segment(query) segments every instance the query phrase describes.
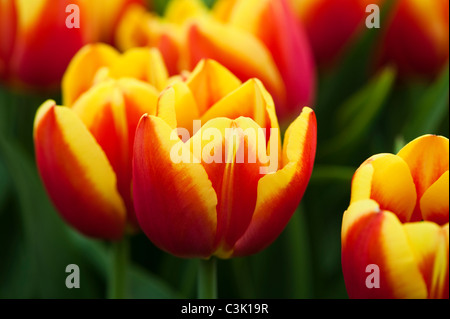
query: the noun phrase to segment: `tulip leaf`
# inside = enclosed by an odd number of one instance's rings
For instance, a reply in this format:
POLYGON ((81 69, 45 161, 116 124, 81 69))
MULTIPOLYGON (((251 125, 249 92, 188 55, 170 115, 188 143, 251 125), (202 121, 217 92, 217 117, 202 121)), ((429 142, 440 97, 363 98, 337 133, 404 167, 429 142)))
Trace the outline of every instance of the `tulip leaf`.
POLYGON ((340 115, 337 119, 339 131, 337 135, 333 137, 325 143, 318 150, 318 157, 330 155, 348 151, 350 149, 355 149, 358 144, 369 131, 377 117, 380 113, 394 84, 395 76, 394 70, 390 68, 386 68, 381 72, 367 85, 347 100, 339 107, 340 115))
POLYGON ((137 299, 176 299, 181 297, 171 289, 171 288, 168 284, 161 280, 156 276, 146 271, 141 267, 137 265, 132 265, 128 271, 128 278, 127 297, 137 299))
POLYGON ((5 202, 9 194, 9 186, 10 180, 1 156, 0 157, 0 215, 2 214, 4 210, 3 206, 5 205, 5 202))
POLYGON ((0 252, 0 298, 33 298, 32 287, 29 283, 31 280, 30 254, 29 247, 25 244, 23 232, 21 231, 20 224, 21 222, 20 217, 16 212, 12 201, 10 200, 1 208, 4 213, 0 215, 0 241, 2 244, 0 252))
POLYGON ((415 106, 413 106, 403 131, 404 138, 408 141, 425 134, 438 134, 439 127, 445 119, 445 115, 449 113, 449 67, 447 63, 442 73, 437 79, 424 93, 415 106))
MULTIPOLYGON (((92 272, 92 268, 86 260, 82 251, 77 250, 69 235, 71 231, 56 213, 48 199, 39 179, 36 169, 31 160, 23 150, 12 141, 0 136, 0 154, 3 154, 6 166, 11 175, 14 176, 12 185, 17 200, 21 221, 25 247, 24 251, 29 253, 27 259, 30 269, 30 275, 27 283, 30 287, 32 296, 38 298, 89 298, 101 296, 100 286, 96 275, 92 272), (67 275, 66 268, 68 264, 77 264, 82 275, 80 279, 82 288, 78 289, 68 289, 65 284, 67 275)), ((19 286, 21 278, 14 278, 19 286)), ((21 255, 17 262, 20 264, 21 255)))
MULTIPOLYGON (((305 211, 299 207, 294 214, 283 232, 268 248, 257 254, 247 257, 241 258, 235 267, 234 276, 240 276, 234 279, 239 282, 237 286, 240 291, 241 296, 245 298, 313 298, 312 281, 312 269, 309 237, 305 211), (248 285, 243 289, 242 285, 248 285), (241 281, 242 277, 246 278, 241 281)), ((218 287, 222 287, 220 281, 218 287)))
POLYGON ((359 33, 355 40, 341 56, 339 61, 330 74, 322 74, 317 104, 318 106, 317 111, 326 113, 334 108, 337 102, 339 104, 357 89, 364 85, 369 77, 372 70, 374 58, 378 51, 377 46, 383 34, 382 30, 383 26, 389 18, 391 11, 399 0, 388 0, 380 9, 380 22, 381 28, 376 28, 370 29, 362 25, 359 33))
POLYGON ((301 204, 292 217, 285 231, 285 243, 287 252, 291 252, 289 260, 286 264, 286 270, 289 274, 289 277, 291 281, 289 296, 292 298, 312 298, 312 270, 310 246, 308 230, 306 223, 306 213, 304 208, 301 204))

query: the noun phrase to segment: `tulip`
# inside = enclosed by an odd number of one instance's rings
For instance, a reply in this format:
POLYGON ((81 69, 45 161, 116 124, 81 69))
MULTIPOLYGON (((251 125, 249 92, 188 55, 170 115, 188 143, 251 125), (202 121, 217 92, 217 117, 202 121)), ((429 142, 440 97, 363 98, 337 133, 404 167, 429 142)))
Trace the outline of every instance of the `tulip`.
POLYGON ((140 118, 144 113, 155 114, 158 91, 150 84, 131 78, 123 78, 116 80, 110 79, 96 85, 85 93, 70 107, 56 106, 54 101, 47 101, 39 108, 35 118, 34 133, 34 141, 37 165, 46 189, 55 206, 65 220, 83 234, 98 238, 114 240, 122 238, 125 231, 137 228, 137 224, 131 194, 131 160, 135 129, 140 118))
POLYGON ((440 72, 447 62, 449 57, 449 0, 420 1, 404 0, 398 2, 393 11, 390 22, 386 29, 380 51, 380 60, 381 64, 395 64, 399 70, 399 74, 406 78, 412 76, 420 76, 426 78, 431 78, 436 76, 440 72))
POLYGON ((156 116, 148 113, 142 117, 136 131, 133 161, 133 195, 138 222, 144 232, 156 246, 176 256, 208 258, 213 255, 222 258, 250 255, 267 247, 283 230, 302 198, 312 171, 316 145, 316 122, 314 112, 306 107, 288 129, 281 147, 278 125, 273 100, 261 81, 253 78, 243 83, 221 64, 212 60, 202 60, 185 81, 177 81, 162 92, 158 101, 156 116), (247 132, 262 132, 265 128, 265 134, 243 134, 247 132), (250 161, 251 154, 259 154, 250 161), (200 121, 202 125, 195 125, 195 120, 200 121))
POLYGON ((364 162, 355 173, 352 183, 351 202, 348 210, 344 213, 342 227, 342 268, 349 298, 449 298, 449 142, 447 138, 431 135, 425 135, 414 140, 401 149, 398 154, 380 154, 373 156, 364 162))
POLYGON ((66 68, 74 54, 85 44, 100 41, 111 41, 115 26, 123 13, 131 4, 143 4, 144 0, 122 0, 106 1, 92 1, 82 0, 75 3, 68 0, 33 0, 31 6, 30 1, 1 0, 0 8, 0 79, 12 86, 30 88, 52 88, 57 87, 66 68), (79 28, 75 27, 69 28, 66 23, 71 14, 79 17, 79 28), (76 4, 77 8, 76 13, 72 8, 67 9, 70 4, 76 4))

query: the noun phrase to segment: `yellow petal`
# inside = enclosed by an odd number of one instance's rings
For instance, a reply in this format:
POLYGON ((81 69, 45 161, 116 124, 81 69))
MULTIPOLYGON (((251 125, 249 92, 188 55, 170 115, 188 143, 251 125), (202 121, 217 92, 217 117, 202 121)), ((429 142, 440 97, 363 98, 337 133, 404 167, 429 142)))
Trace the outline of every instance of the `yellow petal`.
POLYGON ((257 78, 261 80, 272 95, 277 98, 276 100, 284 101, 286 93, 283 81, 279 71, 270 53, 261 41, 251 34, 231 25, 223 25, 212 19, 198 19, 189 26, 188 31, 188 50, 190 67, 192 67, 202 59, 208 58, 217 60, 241 80, 245 81, 251 78, 257 78))
POLYGON ((279 235, 286 225, 299 203, 307 186, 312 170, 315 156, 316 144, 316 120, 314 112, 309 108, 305 107, 299 116, 287 130, 283 147, 283 160, 284 166, 274 173, 265 175, 259 180, 256 207, 249 227, 242 237, 236 243, 234 255, 241 256, 257 252, 265 248, 279 235))
POLYGON ((403 223, 409 221, 413 213, 416 201, 416 192, 414 183, 408 166, 404 160, 400 157, 392 154, 380 154, 371 157, 362 164, 354 174, 352 182, 352 188, 351 203, 364 199, 373 199, 379 204, 382 210, 388 210, 394 212, 403 223))
POLYGON ((165 89, 168 78, 168 73, 161 54, 157 49, 143 48, 134 48, 125 52, 110 68, 110 76, 117 79, 124 77, 130 77, 149 83, 159 90, 165 89))
POLYGON ((94 83, 95 76, 98 70, 104 67, 109 67, 119 59, 119 53, 112 47, 108 45, 99 43, 100 44, 90 44, 83 47, 72 59, 62 79, 62 88, 63 104, 70 107, 80 95, 88 90, 94 83))
POLYGON ((398 156, 402 157, 408 165, 416 187, 417 195, 417 201, 415 211, 412 217, 412 221, 422 220, 423 217, 420 211, 420 201, 422 196, 429 187, 440 178, 443 173, 449 170, 449 139, 444 137, 433 135, 424 135, 412 141, 402 148, 398 154, 398 156))
POLYGON ((449 222, 449 171, 446 171, 441 177, 426 190, 422 197, 420 201, 420 207, 424 220, 428 220, 443 225, 449 222))
POLYGON ((126 209, 123 201, 117 189, 117 181, 116 176, 105 154, 83 123, 71 109, 64 107, 56 107, 53 101, 48 101, 41 106, 35 119, 34 136, 37 164, 47 190, 55 205, 64 218, 72 225, 86 235, 109 239, 120 239, 125 228, 126 216, 126 209))
POLYGON ((158 109, 157 116, 164 119, 172 128, 181 127, 186 129, 193 135, 192 128, 193 130, 193 120, 198 120, 200 117, 196 100, 190 89, 185 82, 175 82, 175 83, 163 91, 160 96, 158 103, 158 109))
POLYGON ((198 106, 199 114, 202 115, 215 103, 240 86, 241 82, 232 73, 219 63, 213 60, 208 59, 200 61, 190 75, 186 83, 194 95, 198 106))

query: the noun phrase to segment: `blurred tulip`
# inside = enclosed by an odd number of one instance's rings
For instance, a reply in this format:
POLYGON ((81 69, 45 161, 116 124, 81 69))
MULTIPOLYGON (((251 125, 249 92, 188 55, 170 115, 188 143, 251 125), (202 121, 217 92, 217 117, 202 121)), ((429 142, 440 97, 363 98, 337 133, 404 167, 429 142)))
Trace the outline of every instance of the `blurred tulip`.
POLYGON ((393 63, 398 67, 399 72, 404 78, 412 76, 433 77, 439 73, 447 62, 449 57, 449 0, 443 0, 423 1, 409 0, 402 0, 397 2, 387 27, 382 27, 385 31, 380 56, 380 60, 382 64, 393 63))
POLYGON ((150 114, 142 116, 136 132, 133 162, 133 195, 137 217, 141 228, 155 245, 174 255, 182 257, 207 257, 214 255, 223 258, 253 254, 267 247, 283 230, 302 198, 312 171, 316 146, 316 122, 314 112, 306 107, 288 129, 282 147, 278 130, 278 123, 272 98, 258 79, 251 79, 243 83, 223 66, 212 60, 202 60, 185 81, 178 81, 162 92, 158 101, 156 116, 150 114), (174 161, 177 147, 185 155, 180 161, 174 161), (259 131, 266 128, 265 134, 243 134, 248 130, 259 131), (252 151, 259 155, 254 161, 249 160, 252 151), (247 160, 239 161, 239 154, 243 154, 247 160), (195 127, 195 120, 200 120, 202 126, 195 127), (227 130, 231 130, 233 137, 227 137, 227 130), (208 134, 215 131, 214 137, 208 134), (266 170, 267 175, 260 172, 266 170))
POLYGON ((173 0, 170 4, 163 18, 156 17, 139 9, 129 12, 123 20, 118 33, 118 43, 121 48, 129 48, 135 46, 156 46, 161 50, 170 73, 175 74, 185 69, 192 70, 200 60, 207 58, 213 59, 221 63, 242 81, 255 77, 261 80, 273 96, 279 117, 284 122, 288 122, 299 114, 303 106, 312 103, 315 92, 315 70, 309 46, 285 0, 277 1, 268 0, 260 1, 249 0, 233 1, 219 1, 211 12, 199 1, 173 0), (270 28, 266 25, 270 21, 270 28))
POLYGON ((449 298, 449 142, 447 138, 431 135, 425 135, 407 144, 397 155, 389 154, 381 154, 373 156, 364 162, 355 173, 352 183, 351 204, 343 216, 342 233, 342 266, 348 294, 350 298, 449 298), (366 268, 371 265, 376 265, 379 269, 378 287, 373 287, 367 282, 369 274, 366 268))
POLYGON ((76 55, 68 68, 64 78, 64 100, 69 102, 70 107, 56 106, 54 101, 47 101, 40 107, 35 118, 34 139, 37 163, 42 179, 49 194, 56 207, 64 218, 74 227, 86 235, 106 239, 120 239, 126 228, 133 229, 137 227, 131 192, 131 158, 136 127, 142 114, 155 114, 159 91, 154 85, 163 85, 159 82, 167 79, 167 72, 160 56, 155 49, 142 48, 130 50, 121 55, 107 45, 100 44, 86 46, 76 55))
POLYGON ((369 4, 379 4, 380 0, 348 0, 344 1, 328 0, 290 0, 290 3, 297 17, 304 26, 306 32, 316 61, 319 66, 331 66, 347 47, 353 43, 354 38, 364 31, 365 26, 364 21, 367 16, 366 7, 369 4))
MULTIPOLYGON (((398 0, 389 13, 388 18, 381 22, 380 31, 381 38, 377 48, 375 60, 375 64, 395 64, 399 70, 399 74, 405 78, 412 76, 434 77, 448 61, 449 51, 449 0, 418 1, 414 0, 398 0)), ((382 0, 349 0, 345 1, 325 0, 290 0, 291 5, 299 20, 304 24, 316 61, 318 65, 328 67, 337 61, 345 52, 366 29, 365 21, 371 12, 365 12, 368 4, 377 4, 381 11, 389 2, 382 0)))
POLYGON ((111 41, 115 28, 121 16, 130 4, 144 4, 144 0, 131 0, 95 1, 81 0, 77 2, 80 24, 79 28, 70 28, 66 25, 66 21, 72 11, 66 11, 67 6, 75 2, 67 0, 35 0, 31 1, 21 0, 0 0, 0 79, 12 86, 30 88, 52 88, 57 87, 66 68, 74 54, 84 45, 91 42, 104 41, 111 41))

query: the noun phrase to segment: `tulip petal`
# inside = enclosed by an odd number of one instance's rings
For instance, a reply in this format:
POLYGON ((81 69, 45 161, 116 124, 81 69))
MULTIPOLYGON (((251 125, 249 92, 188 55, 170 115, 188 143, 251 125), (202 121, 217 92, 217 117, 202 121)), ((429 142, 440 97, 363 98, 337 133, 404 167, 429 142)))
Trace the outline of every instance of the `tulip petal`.
POLYGON ((402 148, 398 154, 401 157, 405 160, 409 167, 416 187, 417 195, 417 203, 411 221, 415 221, 422 220, 423 217, 420 210, 420 200, 427 189, 435 182, 439 179, 441 175, 449 169, 449 141, 446 137, 431 135, 424 135, 412 141, 402 148))
POLYGON ((97 71, 103 67, 109 67, 115 62, 116 62, 120 55, 114 48, 105 44, 99 43, 97 44, 90 44, 83 47, 72 59, 64 75, 62 82, 62 88, 63 104, 67 106, 71 106, 81 94, 85 92, 92 87, 97 71))
POLYGON ((242 81, 245 81, 251 78, 259 78, 264 84, 272 95, 276 97, 275 100, 284 101, 286 93, 281 76, 270 53, 260 40, 249 33, 230 25, 224 25, 217 22, 212 19, 198 19, 188 27, 188 45, 190 66, 192 67, 198 63, 201 59, 210 58, 218 61, 222 64, 242 81))
POLYGON ((392 154, 380 154, 371 157, 362 164, 354 174, 352 182, 352 188, 351 203, 364 199, 373 199, 379 204, 382 210, 386 210, 394 212, 401 221, 405 222, 409 221, 414 210, 417 196, 415 186, 408 166, 404 160, 400 157, 392 154))
POLYGON ((134 48, 126 51, 110 68, 110 76, 117 79, 123 77, 131 77, 148 83, 152 85, 157 89, 161 91, 165 88, 168 78, 168 72, 165 66, 161 53, 156 48, 134 48))
POLYGON ((125 202, 128 214, 128 219, 132 224, 136 224, 131 193, 131 179, 132 175, 131 162, 135 131, 140 118, 144 113, 155 114, 158 92, 149 84, 130 78, 125 78, 118 80, 111 80, 97 85, 80 97, 72 107, 74 111, 81 119, 106 154, 117 176, 119 191, 125 202))
POLYGON ((235 77, 232 73, 219 63, 213 60, 208 59, 206 60, 201 60, 194 69, 186 82, 186 83, 192 92, 197 102, 199 114, 202 115, 214 104, 228 94, 239 87, 241 83, 239 79, 235 77))
POLYGON ((162 92, 161 92, 158 103, 158 117, 164 118, 169 125, 174 128, 177 127, 181 127, 186 129, 190 132, 190 136, 193 135, 193 121, 200 118, 198 107, 194 96, 192 92, 185 82, 176 82, 162 92))
POLYGON ((342 229, 342 267, 347 291, 350 298, 426 298, 427 294, 426 285, 419 270, 414 253, 409 244, 409 240, 403 227, 396 215, 388 211, 382 211, 374 200, 361 200, 351 204, 343 216, 342 229))
POLYGON ((126 211, 125 206, 116 188, 116 176, 105 154, 79 118, 69 108, 61 107, 56 107, 54 101, 48 101, 41 106, 36 116, 34 131, 35 150, 37 163, 40 173, 50 197, 62 216, 74 227, 86 235, 109 239, 120 239, 124 231, 126 219, 126 211))
POLYGON ((176 256, 185 257, 208 257, 213 253, 217 222, 216 211, 217 197, 205 171, 201 164, 181 162, 177 163, 173 161, 173 150, 181 140, 171 138, 172 128, 163 120, 157 117, 144 115, 137 128, 134 148, 133 171, 133 191, 136 213, 141 227, 152 242, 160 248, 176 256))
POLYGON ((443 228, 431 222, 418 222, 416 223, 408 223, 404 225, 405 230, 412 249, 415 254, 416 261, 422 274, 427 286, 428 292, 427 298, 449 298, 449 278, 448 247, 449 243, 448 230, 448 222, 447 225, 447 231, 443 228))
POLYGON ((258 184, 256 208, 249 226, 244 234, 235 244, 234 256, 248 255, 262 250, 275 240, 285 227, 300 201, 305 190, 312 172, 316 148, 316 120, 314 112, 309 108, 305 107, 300 115, 291 125, 286 132, 283 148, 283 168, 272 174, 268 174, 261 178, 258 184))
POLYGON ((188 19, 206 14, 207 14, 207 8, 203 1, 197 0, 171 0, 168 4, 165 10, 164 16, 166 20, 172 23, 181 24, 185 23, 188 19))
POLYGON ((269 94, 264 94, 265 90, 262 83, 257 79, 250 79, 234 91, 216 103, 208 110, 204 113, 201 119, 203 124, 204 123, 211 119, 218 117, 226 117, 231 119, 235 119, 241 116, 250 117, 262 128, 271 128, 271 120, 268 115, 267 108, 271 108, 274 112, 273 101, 269 94))
POLYGON ((264 165, 260 161, 266 153, 266 140, 265 135, 260 126, 255 123, 251 118, 240 117, 235 120, 224 118, 216 118, 207 122, 189 141, 191 151, 198 158, 202 158, 201 162, 206 171, 218 198, 217 213, 217 219, 216 250, 214 254, 222 258, 227 258, 231 255, 233 246, 246 230, 250 222, 255 209, 258 181, 263 175, 259 172, 264 165), (195 152, 201 150, 201 154, 195 152))
POLYGON ((432 221, 438 224, 443 225, 449 222, 449 171, 446 171, 441 177, 426 190, 422 197, 420 201, 420 207, 424 220, 432 221))

